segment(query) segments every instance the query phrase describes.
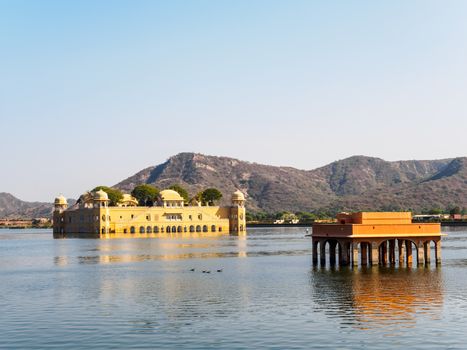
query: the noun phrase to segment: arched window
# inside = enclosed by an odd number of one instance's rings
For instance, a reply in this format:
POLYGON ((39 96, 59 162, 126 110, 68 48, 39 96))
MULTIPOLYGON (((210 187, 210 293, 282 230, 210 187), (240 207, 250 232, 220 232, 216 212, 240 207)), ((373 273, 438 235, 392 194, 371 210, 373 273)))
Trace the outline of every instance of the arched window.
POLYGON ((184 227, 184 231, 186 234, 187 230, 187 227, 185 225, 184 227))
POLYGON ((176 233, 177 231, 177 230, 176 226, 172 226, 172 233, 176 233))
POLYGON ((166 233, 170 233, 171 231, 171 227, 169 226, 167 226, 166 231, 166 233))
POLYGON ((151 226, 147 226, 146 231, 146 233, 152 233, 152 227, 151 226))
POLYGON ((195 232, 195 228, 192 224, 189 228, 189 232, 195 232))
POLYGON ((177 228, 177 232, 180 232, 178 233, 182 232, 183 228, 182 230, 182 226, 178 226, 177 228))
POLYGON ((165 227, 161 226, 161 233, 164 233, 164 228, 165 227))
POLYGON ((217 226, 213 225, 211 227, 211 232, 216 232, 216 227, 217 226))
POLYGON ((158 226, 154 226, 154 233, 159 233, 159 229, 158 226))
POLYGON ((144 226, 140 226, 139 231, 139 233, 142 233, 140 234, 145 233, 145 229, 144 226))
POLYGON ((196 232, 201 232, 201 227, 202 226, 198 225, 196 227, 196 232))
POLYGON ((207 225, 203 225, 203 232, 208 232, 208 226, 207 225))
POLYGON ((131 226, 130 231, 130 233, 134 234, 135 232, 135 227, 133 226, 131 226))

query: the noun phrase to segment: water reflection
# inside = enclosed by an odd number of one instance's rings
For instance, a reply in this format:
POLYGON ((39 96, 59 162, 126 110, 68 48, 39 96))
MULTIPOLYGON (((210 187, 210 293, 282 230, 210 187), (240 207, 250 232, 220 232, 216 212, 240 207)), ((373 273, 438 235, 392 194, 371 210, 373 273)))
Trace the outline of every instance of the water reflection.
POLYGON ((340 318, 343 324, 362 329, 371 329, 391 326, 398 329, 402 324, 405 328, 413 327, 420 316, 424 315, 432 319, 441 319, 443 296, 442 269, 408 269, 374 267, 365 269, 354 269, 348 268, 338 271, 334 270, 316 269, 311 273, 311 280, 313 297, 319 308, 323 310, 328 316, 340 318))
POLYGON ((59 240, 55 247, 54 265, 63 267, 69 264, 106 264, 129 263, 152 261, 168 261, 198 259, 239 258, 270 256, 290 256, 310 254, 309 248, 297 249, 293 247, 286 249, 281 245, 273 246, 255 240, 251 240, 244 236, 222 237, 187 240, 186 239, 176 240, 172 238, 166 239, 162 238, 143 240, 122 239, 118 240, 77 240, 73 241, 67 240, 59 240), (70 252, 71 247, 77 248, 78 254, 70 252), (69 242, 74 243, 78 242, 81 246, 75 247, 69 242))

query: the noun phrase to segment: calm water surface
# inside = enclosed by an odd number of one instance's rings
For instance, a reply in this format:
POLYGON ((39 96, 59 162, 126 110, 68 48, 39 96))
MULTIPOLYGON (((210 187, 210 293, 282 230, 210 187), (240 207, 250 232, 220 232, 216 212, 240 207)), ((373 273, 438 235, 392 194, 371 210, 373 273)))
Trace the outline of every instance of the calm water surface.
POLYGON ((416 268, 313 269, 311 265, 311 240, 304 237, 304 228, 251 228, 246 238, 237 237, 95 240, 73 239, 53 240, 51 232, 46 230, 0 230, 0 348, 199 348, 230 349, 254 348, 379 349, 396 348, 467 349, 467 228, 453 229, 443 241, 443 267, 416 268), (211 270, 209 275, 201 270, 211 270))

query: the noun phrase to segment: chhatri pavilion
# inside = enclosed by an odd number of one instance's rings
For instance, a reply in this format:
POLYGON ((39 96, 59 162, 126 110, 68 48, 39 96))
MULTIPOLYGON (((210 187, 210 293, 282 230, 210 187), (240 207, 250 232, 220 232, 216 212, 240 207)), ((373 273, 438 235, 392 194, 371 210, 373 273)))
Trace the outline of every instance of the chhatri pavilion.
POLYGON ((416 256, 418 265, 431 264, 431 249, 430 245, 434 245, 435 260, 437 265, 441 263, 441 231, 439 223, 412 223, 412 216, 410 212, 357 212, 355 213, 342 213, 337 215, 337 223, 324 224, 318 223, 313 225, 312 238, 313 249, 312 254, 313 264, 318 265, 318 257, 322 267, 328 261, 331 266, 337 263, 341 265, 368 265, 384 265, 388 264, 411 265, 414 259, 412 255, 416 256))

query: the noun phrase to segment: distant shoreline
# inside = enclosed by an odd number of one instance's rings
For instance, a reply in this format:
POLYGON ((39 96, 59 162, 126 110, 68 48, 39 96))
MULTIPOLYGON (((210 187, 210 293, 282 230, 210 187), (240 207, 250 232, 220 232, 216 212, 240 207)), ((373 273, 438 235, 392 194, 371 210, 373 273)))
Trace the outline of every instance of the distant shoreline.
MULTIPOLYGON (((313 223, 304 223, 292 224, 284 223, 280 224, 260 223, 247 223, 247 228, 250 227, 312 227, 313 223)), ((443 226, 467 226, 467 221, 463 220, 464 221, 444 221, 440 222, 442 227, 443 226)))

